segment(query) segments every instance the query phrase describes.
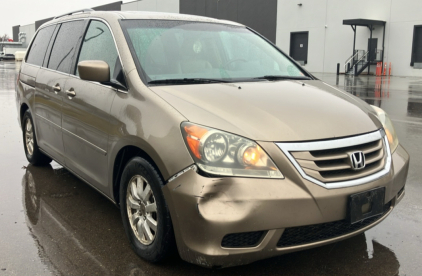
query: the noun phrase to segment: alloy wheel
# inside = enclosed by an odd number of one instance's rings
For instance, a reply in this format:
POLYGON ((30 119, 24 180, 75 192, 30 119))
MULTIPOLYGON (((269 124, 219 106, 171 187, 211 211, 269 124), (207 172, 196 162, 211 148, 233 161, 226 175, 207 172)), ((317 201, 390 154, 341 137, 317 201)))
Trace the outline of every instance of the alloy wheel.
POLYGON ((140 242, 145 245, 149 245, 154 241, 157 230, 157 210, 156 201, 150 185, 146 179, 139 175, 135 175, 130 180, 127 188, 126 199, 127 211, 130 224, 135 235, 140 242))
POLYGON ((25 143, 27 151, 29 155, 33 155, 34 147, 34 136, 32 123, 30 119, 29 118, 26 120, 25 129, 25 143))

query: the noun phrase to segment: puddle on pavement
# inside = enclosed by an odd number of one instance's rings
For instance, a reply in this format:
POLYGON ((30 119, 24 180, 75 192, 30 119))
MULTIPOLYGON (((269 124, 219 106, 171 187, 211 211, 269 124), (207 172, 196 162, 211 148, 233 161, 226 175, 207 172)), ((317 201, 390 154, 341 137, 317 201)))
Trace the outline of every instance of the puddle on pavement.
POLYGON ((266 275, 278 275, 282 270, 284 275, 330 275, 340 273, 344 275, 369 275, 361 271, 369 272, 373 275, 396 275, 400 265, 395 255, 392 251, 363 234, 341 242, 313 249, 277 257, 257 262, 249 265, 219 270, 210 270, 186 263, 176 255, 159 266, 144 262, 133 253, 126 238, 121 222, 119 210, 114 205, 71 174, 63 175, 56 175, 53 166, 41 167, 36 167, 29 165, 26 170, 22 180, 23 194, 25 205, 26 222, 36 245, 38 246, 40 256, 48 267, 52 267, 63 275, 74 274, 86 274, 149 275, 212 275, 216 273, 220 275, 254 275, 261 274, 264 266, 266 275), (51 195, 68 195, 72 196, 53 196, 51 195))

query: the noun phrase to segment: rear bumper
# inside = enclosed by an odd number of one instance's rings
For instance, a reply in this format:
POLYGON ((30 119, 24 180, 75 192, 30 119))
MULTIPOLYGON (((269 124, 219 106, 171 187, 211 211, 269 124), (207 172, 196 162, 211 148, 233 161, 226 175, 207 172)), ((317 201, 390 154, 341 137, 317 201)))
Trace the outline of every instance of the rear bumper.
POLYGON ((191 169, 162 188, 170 209, 180 256, 186 261, 207 267, 226 267, 250 263, 265 258, 318 246, 345 239, 363 232, 384 220, 403 197, 409 162, 409 155, 400 145, 392 156, 392 165, 389 173, 380 179, 358 186, 335 189, 327 189, 303 179, 280 150, 272 143, 261 143, 280 168, 285 176, 284 180, 243 178, 205 178, 191 169), (347 215, 347 202, 349 195, 377 187, 385 187, 385 202, 390 204, 382 215, 359 228, 330 238, 292 246, 277 246, 286 228, 300 227, 344 220, 347 215), (262 237, 252 247, 228 248, 222 246, 222 240, 227 235, 233 233, 255 232, 263 231, 262 237))

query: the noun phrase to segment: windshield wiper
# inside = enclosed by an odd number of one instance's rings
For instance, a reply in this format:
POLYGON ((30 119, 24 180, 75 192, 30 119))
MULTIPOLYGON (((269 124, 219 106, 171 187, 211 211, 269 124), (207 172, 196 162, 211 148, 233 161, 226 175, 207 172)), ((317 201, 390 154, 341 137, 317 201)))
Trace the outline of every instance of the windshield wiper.
POLYGON ((273 80, 311 80, 311 78, 304 76, 292 76, 274 75, 267 75, 260 77, 256 77, 252 79, 263 79, 272 81, 273 80))
POLYGON ((187 84, 206 83, 227 83, 232 81, 220 79, 196 78, 184 78, 182 79, 169 79, 153 80, 148 82, 148 84, 187 84))

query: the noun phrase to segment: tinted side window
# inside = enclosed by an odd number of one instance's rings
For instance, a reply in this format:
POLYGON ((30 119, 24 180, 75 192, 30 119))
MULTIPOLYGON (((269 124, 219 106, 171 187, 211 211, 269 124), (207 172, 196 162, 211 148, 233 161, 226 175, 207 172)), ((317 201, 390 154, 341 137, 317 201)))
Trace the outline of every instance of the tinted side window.
POLYGON ((40 66, 42 66, 42 65, 48 45, 51 39, 52 35, 54 31, 55 25, 51 26, 49 26, 42 29, 38 32, 31 46, 26 62, 32 64, 40 66))
POLYGON ((69 73, 70 67, 74 56, 76 52, 77 42, 81 37, 84 24, 84 21, 71 21, 73 22, 62 23, 60 29, 55 40, 48 64, 48 68, 62 72, 69 73))
MULTIPOLYGON (((112 79, 116 79, 117 70, 120 70, 120 62, 113 38, 111 33, 108 27, 104 23, 97 21, 91 21, 90 25, 84 38, 78 61, 78 62, 86 60, 100 60, 104 61, 109 65, 110 69, 110 76, 112 79)), ((77 68, 76 69, 76 75, 79 75, 77 68)))

